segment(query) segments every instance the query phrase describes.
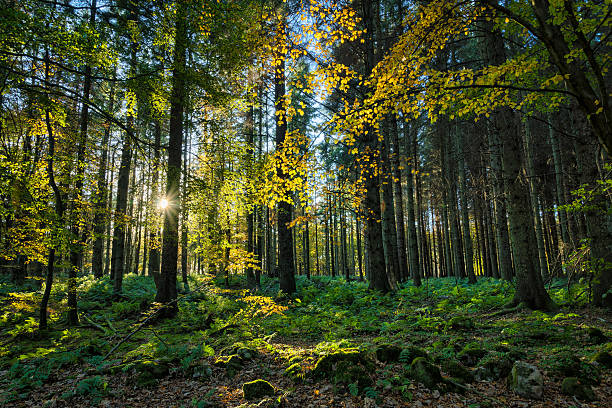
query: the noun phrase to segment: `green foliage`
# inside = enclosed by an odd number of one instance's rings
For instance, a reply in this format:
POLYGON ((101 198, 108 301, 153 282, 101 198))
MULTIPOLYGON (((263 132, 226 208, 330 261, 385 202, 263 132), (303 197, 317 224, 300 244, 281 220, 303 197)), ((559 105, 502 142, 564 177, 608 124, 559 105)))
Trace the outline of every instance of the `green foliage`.
POLYGON ((83 396, 92 398, 92 404, 98 404, 104 396, 108 395, 109 391, 108 388, 108 384, 102 376, 97 375, 97 376, 90 377, 79 381, 76 385, 74 390, 66 393, 62 395, 62 398, 69 399, 75 396, 83 396))

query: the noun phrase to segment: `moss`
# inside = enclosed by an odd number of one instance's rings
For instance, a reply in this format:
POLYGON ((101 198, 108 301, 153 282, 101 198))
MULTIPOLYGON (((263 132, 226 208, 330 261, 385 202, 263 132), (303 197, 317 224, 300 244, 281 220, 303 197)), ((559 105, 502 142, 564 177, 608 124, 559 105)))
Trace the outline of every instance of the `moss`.
POLYGON ((163 378, 169 374, 169 367, 166 363, 158 361, 152 360, 142 360, 134 363, 134 368, 137 374, 136 379, 136 383, 141 386, 149 386, 155 384, 157 380, 163 378))
POLYGON ((479 364, 474 373, 477 380, 495 381, 507 377, 510 373, 512 369, 514 361, 511 358, 504 354, 493 354, 495 355, 490 355, 482 359, 479 364))
POLYGON ((470 383, 474 381, 474 377, 471 371, 465 367, 455 360, 451 359, 442 361, 442 368, 449 376, 454 378, 460 380, 461 383, 470 383))
POLYGON ((601 344, 605 343, 608 339, 601 329, 594 327, 589 327, 588 329, 587 327, 587 332, 590 342, 594 343, 595 344, 601 344))
POLYGON ((304 370, 300 364, 298 363, 294 363, 285 369, 284 374, 291 379, 296 382, 300 382, 304 380, 305 374, 304 370))
POLYGON ((345 350, 327 354, 318 359, 312 372, 312 376, 316 379, 327 378, 331 378, 332 374, 336 371, 336 367, 339 362, 348 362, 354 364, 360 364, 373 369, 373 363, 366 357, 364 352, 353 350, 345 350))
POLYGON ((454 316, 448 323, 448 328, 455 330, 471 330, 475 328, 475 324, 472 318, 464 316, 454 316))
POLYGON ((359 391, 373 384, 370 374, 375 368, 374 363, 367 357, 365 353, 354 350, 346 350, 328 354, 321 357, 317 362, 311 373, 312 377, 316 379, 326 378, 334 383, 346 385, 353 384, 357 384, 359 391))
POLYGON ((573 396, 581 400, 588 401, 592 401, 596 399, 594 392, 588 384, 583 384, 578 378, 574 377, 568 377, 563 380, 561 387, 561 392, 567 395, 573 396))
POLYGON ((415 358, 421 357, 426 359, 430 359, 428 353, 423 349, 416 346, 411 345, 407 345, 401 352, 399 357, 399 361, 411 364, 415 358))
POLYGON ((396 345, 390 344, 384 344, 376 347, 376 353, 377 359, 381 362, 385 363, 390 362, 398 362, 399 358, 402 351, 402 348, 396 345))
POLYGON ((420 382, 428 388, 434 388, 435 386, 443 381, 439 368, 428 361, 423 357, 416 357, 413 361, 410 367, 410 376, 416 381, 420 382))
POLYGON ((246 400, 253 400, 262 398, 268 396, 273 396, 275 392, 274 387, 270 383, 262 379, 258 379, 253 381, 249 382, 243 384, 242 391, 243 389, 243 395, 246 400))
POLYGON ((470 343, 464 347, 464 348, 458 355, 459 360, 464 364, 472 367, 476 365, 479 361, 483 357, 488 354, 488 351, 482 348, 476 343, 470 343))
POLYGON ((598 353, 593 357, 593 361, 596 362, 602 366, 608 368, 608 369, 612 369, 612 355, 605 351, 603 351, 598 353))
POLYGON ((244 361, 249 361, 254 359, 258 357, 259 356, 259 352, 255 349, 247 347, 241 347, 236 350, 236 354, 244 361))
POLYGON ((236 354, 232 355, 219 357, 215 362, 214 365, 219 367, 226 368, 226 374, 231 377, 235 375, 239 371, 243 368, 243 360, 236 354))
POLYGON ((509 387, 519 395, 527 398, 540 399, 543 393, 543 377, 537 367, 521 361, 516 361, 513 366, 507 381, 509 387))

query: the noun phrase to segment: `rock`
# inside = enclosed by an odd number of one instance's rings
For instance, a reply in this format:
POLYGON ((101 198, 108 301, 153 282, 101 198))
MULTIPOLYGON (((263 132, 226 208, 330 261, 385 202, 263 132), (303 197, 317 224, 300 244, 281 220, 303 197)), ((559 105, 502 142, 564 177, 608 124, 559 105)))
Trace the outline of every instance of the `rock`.
POLYGON ((426 358, 422 357, 416 357, 413 361, 410 367, 410 374, 413 379, 421 383, 427 387, 431 389, 443 381, 440 371, 438 367, 430 363, 426 358))
POLYGON ((481 358, 483 358, 488 352, 480 347, 477 343, 470 343, 463 348, 463 349, 458 355, 459 360, 464 364, 471 367, 475 366, 481 358))
POLYGON ((563 380, 561 387, 561 392, 567 395, 573 396, 581 400, 588 401, 594 401, 596 397, 591 387, 587 384, 583 384, 578 378, 574 377, 568 377, 563 380))
POLYGON ((504 355, 496 355, 492 356, 489 356, 480 361, 479 365, 473 373, 476 380, 481 381, 495 381, 507 377, 511 372, 513 365, 513 361, 508 357, 504 355))
POLYGON ((593 361, 608 369, 612 369, 612 356, 611 354, 605 351, 603 351, 598 353, 594 356, 593 361))
POLYGON ((214 364, 216 366, 223 368, 227 368, 229 367, 239 369, 242 367, 243 362, 241 358, 236 354, 228 356, 222 356, 217 359, 214 364))
POLYGON ((406 363, 411 364, 415 358, 421 357, 429 359, 429 355, 424 349, 411 345, 407 345, 401 352, 399 357, 399 361, 406 363))
POLYGON ((219 357, 215 362, 214 365, 219 367, 226 368, 226 374, 231 377, 235 375, 239 371, 243 368, 243 360, 236 354, 232 355, 219 357))
POLYGON ((385 363, 390 362, 397 362, 399 359, 401 351, 402 353, 402 348, 396 345, 390 344, 384 344, 376 347, 376 353, 377 359, 381 362, 385 363))
POLYGON ((523 361, 516 361, 513 366, 509 377, 508 378, 508 384, 511 389, 519 395, 528 398, 537 399, 541 399, 543 392, 543 377, 538 368, 523 361))
POLYGON ((605 343, 608 339, 601 329, 594 327, 590 327, 587 329, 587 333, 590 341, 595 344, 601 344, 605 343))
POLYGON ((475 323, 471 318, 464 316, 454 316, 448 323, 448 327, 454 330, 471 330, 475 328, 475 323))
POLYGON ((304 370, 303 370, 302 366, 298 363, 294 363, 285 369, 284 374, 286 376, 290 378, 294 381, 296 382, 300 382, 304 380, 305 376, 304 370))
POLYGON ((470 383, 474 381, 474 376, 470 370, 465 367, 455 360, 450 359, 442 361, 442 369, 449 375, 457 379, 461 380, 462 383, 470 383))
POLYGON ((347 385, 356 383, 359 391, 363 391, 364 388, 370 386, 373 382, 370 376, 375 367, 372 361, 367 357, 365 353, 354 350, 346 350, 333 353, 322 356, 317 362, 311 373, 312 377, 316 379, 326 378, 337 384, 347 385))
POLYGON ((241 361, 249 361, 259 356, 259 352, 255 349, 250 348, 246 347, 241 347, 236 350, 236 354, 243 360, 241 361))
POLYGON ((243 395, 246 400, 253 400, 268 396, 273 396, 275 392, 274 387, 270 383, 262 379, 258 379, 253 381, 249 382, 243 384, 242 391, 243 389, 243 395))
POLYGON ((136 379, 136 384, 143 386, 147 386, 152 385, 157 382, 156 380, 163 378, 169 374, 169 366, 163 362, 156 360, 142 360, 134 363, 134 368, 137 374, 136 379))

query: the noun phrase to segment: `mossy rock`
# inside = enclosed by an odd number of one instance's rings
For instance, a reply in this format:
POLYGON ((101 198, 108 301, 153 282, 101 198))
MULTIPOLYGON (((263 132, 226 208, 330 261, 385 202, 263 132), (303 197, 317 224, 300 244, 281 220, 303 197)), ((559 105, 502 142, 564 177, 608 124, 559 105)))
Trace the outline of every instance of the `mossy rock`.
POLYGON ((236 354, 244 361, 250 361, 258 357, 259 356, 259 352, 255 349, 247 347, 241 347, 236 350, 236 354))
POLYGON ((291 379, 295 382, 301 382, 304 380, 305 376, 305 372, 303 368, 300 363, 294 363, 285 369, 284 374, 286 376, 291 379))
POLYGON ((484 356, 488 354, 488 351, 482 348, 476 343, 470 343, 465 346, 463 350, 459 352, 457 356, 464 365, 472 367, 476 365, 484 356))
POLYGON ((366 356, 364 352, 355 350, 347 350, 343 351, 339 351, 324 355, 318 359, 311 373, 312 373, 313 378, 317 379, 326 378, 331 379, 337 367, 338 363, 342 362, 346 362, 354 364, 360 364, 370 369, 374 368, 373 362, 366 356))
POLYGON ((594 327, 589 327, 588 329, 587 327, 587 332, 590 342, 594 344, 602 344, 607 342, 609 338, 605 335, 601 329, 594 327))
POLYGON ((587 384, 583 384, 578 378, 574 377, 569 377, 564 379, 561 385, 561 393, 568 395, 573 396, 581 400, 588 401, 594 401, 596 397, 591 387, 587 384))
POLYGON ((583 383, 593 385, 598 385, 601 381, 601 375, 600 370, 597 365, 582 361, 581 360, 580 367, 580 375, 578 376, 583 383))
POLYGON ((142 360, 135 363, 133 366, 137 374, 136 377, 136 383, 141 386, 149 386, 155 384, 157 380, 166 377, 169 373, 169 366, 165 362, 161 362, 157 360, 142 360))
POLYGON ((426 359, 430 359, 428 353, 423 349, 419 347, 412 345, 406 345, 400 353, 399 357, 399 361, 411 364, 416 358, 421 357, 426 359))
POLYGON ((379 361, 384 363, 391 362, 398 362, 399 358, 402 351, 402 348, 396 345, 392 344, 381 344, 376 349, 376 356, 379 361))
POLYGON ((214 365, 220 367, 225 368, 226 373, 229 377, 233 377, 236 373, 242 369, 243 365, 243 360, 236 354, 228 356, 223 356, 219 358, 215 361, 214 365))
POLYGON ((523 361, 516 361, 513 366, 507 381, 508 386, 519 395, 528 398, 537 399, 541 399, 543 392, 543 377, 538 368, 523 361))
POLYGON ((472 330, 475 328, 475 324, 472 318, 465 316, 456 316, 452 318, 448 323, 448 327, 453 330, 472 330))
POLYGON ((222 356, 215 360, 214 365, 218 367, 225 368, 229 367, 239 369, 242 367, 243 361, 237 354, 226 356, 222 356))
POLYGON ((253 381, 249 382, 243 384, 242 391, 243 389, 243 395, 246 400, 254 400, 262 398, 268 396, 273 396, 275 392, 274 387, 270 383, 262 379, 258 379, 253 381))
POLYGON ((460 380, 461 383, 470 383, 474 381, 474 376, 470 370, 461 364, 457 361, 453 359, 442 360, 441 368, 452 378, 460 380))
POLYGON ((212 374, 212 370, 209 364, 205 362, 198 362, 193 364, 189 368, 189 373, 191 377, 198 380, 203 381, 207 380, 212 374))
POLYGON ((612 355, 605 351, 603 351, 598 353, 593 357, 593 361, 608 369, 612 369, 612 355))
POLYGON ((432 389, 434 388, 443 381, 443 379, 439 368, 431 363, 424 357, 416 357, 413 361, 410 367, 410 375, 414 380, 419 382, 426 386, 427 388, 432 389))
POLYGON ((331 379, 333 383, 347 386, 350 384, 356 384, 357 386, 358 392, 362 392, 365 388, 373 385, 373 381, 369 374, 373 371, 362 364, 354 364, 347 361, 341 361, 336 365, 336 370, 331 379))
POLYGON ((506 355, 502 354, 490 355, 484 358, 479 362, 478 366, 474 372, 474 377, 480 381, 496 381, 506 377, 509 375, 512 369, 514 361, 506 355))

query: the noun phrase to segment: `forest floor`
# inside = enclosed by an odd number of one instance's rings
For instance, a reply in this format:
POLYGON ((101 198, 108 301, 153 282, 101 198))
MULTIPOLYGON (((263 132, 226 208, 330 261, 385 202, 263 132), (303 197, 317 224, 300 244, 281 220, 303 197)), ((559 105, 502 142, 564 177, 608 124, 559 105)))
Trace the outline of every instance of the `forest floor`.
POLYGON ((113 302, 110 282, 83 278, 79 287, 80 328, 66 327, 65 283, 56 284, 52 295, 50 331, 38 332, 36 317, 40 291, 28 286, 18 287, 0 280, 0 406, 35 407, 333 407, 612 407, 612 370, 608 352, 612 352, 612 313, 586 306, 587 288, 578 283, 568 290, 563 281, 552 281, 549 291, 561 310, 551 314, 526 310, 497 314, 512 297, 513 289, 510 283, 484 278, 474 285, 452 279, 429 279, 420 289, 408 284, 388 296, 369 291, 365 283, 318 277, 308 280, 298 276, 298 296, 292 300, 278 295, 276 281, 264 279, 260 292, 245 292, 242 277, 233 277, 228 289, 221 279, 197 276, 191 278, 191 291, 181 294, 178 317, 164 320, 150 319, 140 330, 125 340, 158 307, 152 303, 155 289, 151 278, 127 275, 122 300, 113 302), (506 380, 516 360, 534 364, 543 375, 543 396, 530 398, 517 394, 506 380), (563 393, 561 385, 565 377, 577 377, 585 395, 563 393), (418 361, 433 370, 423 379, 415 367, 418 361), (254 398, 245 400, 243 384, 259 379, 269 382, 244 387, 254 398))

